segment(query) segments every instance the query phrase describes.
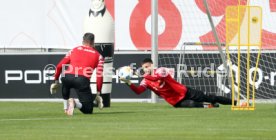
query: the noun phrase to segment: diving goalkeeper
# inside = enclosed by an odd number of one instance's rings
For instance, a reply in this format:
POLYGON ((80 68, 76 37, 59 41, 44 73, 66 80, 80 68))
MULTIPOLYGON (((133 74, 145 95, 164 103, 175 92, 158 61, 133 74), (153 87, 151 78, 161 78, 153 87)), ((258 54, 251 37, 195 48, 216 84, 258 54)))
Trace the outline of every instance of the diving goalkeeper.
MULTIPOLYGON (((205 95, 204 92, 199 90, 193 89, 179 83, 173 79, 169 73, 168 74, 167 68, 160 67, 155 70, 153 75, 150 73, 153 71, 152 60, 149 58, 145 58, 142 63, 142 67, 145 73, 144 75, 144 79, 141 81, 140 86, 136 86, 132 84, 130 80, 125 80, 127 79, 119 78, 123 81, 138 95, 144 92, 147 88, 151 90, 156 94, 161 97, 165 99, 168 103, 177 108, 182 107, 204 107, 204 106, 203 102, 207 102, 210 103, 215 106, 215 104, 220 103, 218 104, 230 105, 232 104, 232 100, 228 98, 220 96, 210 95, 205 95)), ((235 103, 236 105, 236 100, 235 103)))

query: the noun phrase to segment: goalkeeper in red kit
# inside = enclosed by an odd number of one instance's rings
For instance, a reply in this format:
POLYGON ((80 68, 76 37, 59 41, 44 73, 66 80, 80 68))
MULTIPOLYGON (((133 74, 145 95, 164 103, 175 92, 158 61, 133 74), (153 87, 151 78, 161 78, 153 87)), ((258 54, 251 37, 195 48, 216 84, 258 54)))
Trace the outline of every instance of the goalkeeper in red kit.
POLYGON ((104 59, 103 58, 94 47, 94 34, 90 33, 86 33, 83 37, 83 45, 77 47, 73 49, 61 60, 57 66, 56 71, 54 78, 55 82, 51 85, 50 90, 51 94, 56 93, 58 86, 59 88, 59 83, 58 79, 63 71, 61 78, 62 84, 62 96, 64 100, 64 110, 67 115, 73 115, 74 108, 78 108, 82 113, 87 114, 93 114, 93 102, 96 98, 96 100, 100 109, 103 108, 102 97, 101 99, 100 92, 102 87, 103 79, 102 75, 104 59), (90 79, 93 72, 97 67, 97 88, 98 94, 94 96, 91 92, 90 83, 90 79), (76 100, 70 97, 70 89, 75 89, 78 96, 79 100, 76 100))
POLYGON ((168 103, 177 108, 180 107, 204 107, 203 101, 204 102, 212 103, 210 104, 216 106, 219 104, 230 105, 232 104, 232 100, 228 98, 220 96, 210 95, 205 95, 204 92, 199 90, 193 89, 179 83, 173 79, 169 73, 168 74, 167 68, 162 67, 155 70, 153 76, 151 73, 153 70, 152 64, 153 64, 152 60, 149 58, 145 58, 142 63, 142 67, 145 73, 144 75, 144 79, 141 81, 140 86, 136 86, 129 81, 131 80, 127 80, 122 78, 119 78, 126 83, 136 94, 140 94, 142 93, 147 89, 149 89, 159 96, 165 99, 168 103))

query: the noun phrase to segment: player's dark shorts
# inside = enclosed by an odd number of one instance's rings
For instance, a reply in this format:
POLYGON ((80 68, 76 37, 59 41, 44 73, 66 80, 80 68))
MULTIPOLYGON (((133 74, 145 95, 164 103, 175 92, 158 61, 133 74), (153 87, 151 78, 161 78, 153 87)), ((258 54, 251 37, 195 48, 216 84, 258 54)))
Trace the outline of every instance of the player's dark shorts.
POLYGON ((175 105, 173 106, 176 107, 203 107, 203 103, 205 95, 202 91, 193 89, 188 87, 187 86, 187 91, 185 97, 181 100, 175 105))
POLYGON ((93 102, 95 98, 96 95, 92 94, 91 91, 90 84, 90 80, 87 78, 83 76, 76 76, 73 74, 65 74, 65 76, 61 78, 62 84, 62 95, 64 99, 69 99, 70 97, 70 89, 75 89, 76 92, 78 96, 79 100, 82 104, 82 108, 80 109, 83 113, 87 114, 91 114, 93 111, 93 102))
POLYGON ((203 102, 206 102, 214 104, 217 103, 229 105, 232 103, 232 100, 228 98, 220 96, 210 95, 205 95, 203 91, 202 91, 187 87, 187 91, 185 97, 177 103, 174 107, 203 107, 203 102))
POLYGON ((204 102, 206 100, 206 96, 203 91, 198 90, 188 87, 187 88, 187 92, 184 98, 186 100, 193 100, 199 102, 204 102))

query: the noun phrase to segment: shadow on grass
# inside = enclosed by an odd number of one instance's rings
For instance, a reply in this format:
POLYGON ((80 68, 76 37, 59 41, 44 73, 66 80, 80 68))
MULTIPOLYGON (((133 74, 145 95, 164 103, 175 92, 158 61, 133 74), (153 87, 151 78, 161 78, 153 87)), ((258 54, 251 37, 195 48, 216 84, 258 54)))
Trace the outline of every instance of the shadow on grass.
POLYGON ((137 113, 135 112, 126 112, 120 111, 122 112, 94 112, 93 114, 97 115, 101 115, 112 114, 128 114, 137 113))

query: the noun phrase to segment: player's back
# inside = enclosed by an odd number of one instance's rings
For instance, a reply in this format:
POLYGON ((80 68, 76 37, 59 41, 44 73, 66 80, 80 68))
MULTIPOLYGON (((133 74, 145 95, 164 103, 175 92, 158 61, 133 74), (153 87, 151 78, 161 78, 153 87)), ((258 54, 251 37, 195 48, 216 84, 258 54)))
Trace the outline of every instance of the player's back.
POLYGON ((167 71, 166 68, 164 68, 162 67, 157 69, 156 75, 160 76, 158 77, 164 77, 161 79, 156 81, 144 80, 147 81, 147 85, 152 89, 158 94, 162 94, 166 96, 166 95, 171 96, 172 92, 173 93, 181 94, 181 95, 185 94, 187 89, 186 86, 181 84, 176 81, 175 80, 168 72, 163 73, 164 75, 162 76, 162 74, 157 74, 158 72, 158 70, 167 71))
POLYGON ((161 79, 154 81, 156 80, 151 80, 146 78, 145 76, 144 80, 141 83, 141 85, 150 89, 163 98, 169 103, 173 105, 174 105, 179 101, 185 97, 187 91, 187 87, 186 86, 179 83, 172 77, 167 68, 161 67, 157 69, 156 69, 154 73, 155 77, 159 77, 161 79))
POLYGON ((83 75, 86 77, 90 78, 90 77, 93 72, 93 71, 98 65, 101 58, 101 56, 94 48, 86 46, 80 46, 75 48, 74 48, 69 55, 70 59, 70 67, 68 68, 66 73, 81 75, 83 75))

